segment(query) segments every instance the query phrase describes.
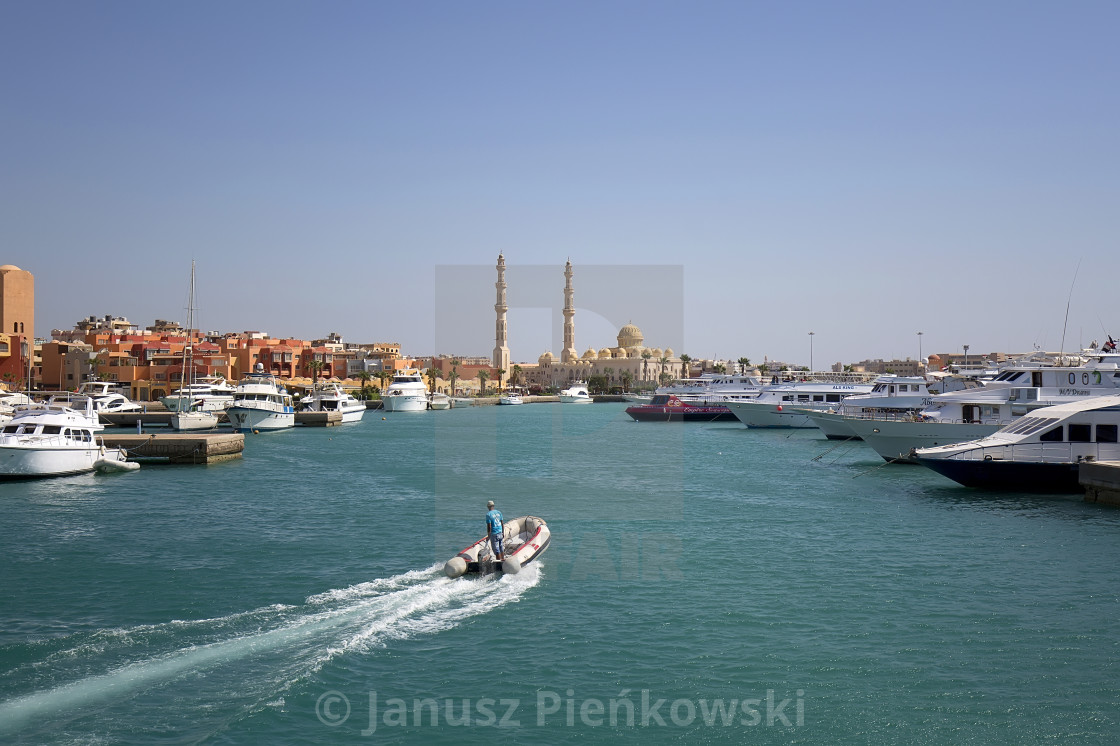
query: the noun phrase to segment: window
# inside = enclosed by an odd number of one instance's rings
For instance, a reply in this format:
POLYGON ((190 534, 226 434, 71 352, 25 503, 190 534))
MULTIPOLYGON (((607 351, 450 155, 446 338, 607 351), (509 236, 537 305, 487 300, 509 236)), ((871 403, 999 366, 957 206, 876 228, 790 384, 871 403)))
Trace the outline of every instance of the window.
POLYGON ((1068 442, 1085 443, 1091 442, 1091 434, 1092 426, 1089 424, 1078 424, 1072 423, 1068 425, 1068 442))
POLYGON ((1097 424, 1097 443, 1118 443, 1118 427, 1114 424, 1097 424))
POLYGON ((1039 436, 1039 442, 1062 442, 1063 438, 1063 426, 1058 426, 1039 436))
POLYGON ((842 397, 838 394, 826 394, 826 401, 832 403, 839 403, 842 397))

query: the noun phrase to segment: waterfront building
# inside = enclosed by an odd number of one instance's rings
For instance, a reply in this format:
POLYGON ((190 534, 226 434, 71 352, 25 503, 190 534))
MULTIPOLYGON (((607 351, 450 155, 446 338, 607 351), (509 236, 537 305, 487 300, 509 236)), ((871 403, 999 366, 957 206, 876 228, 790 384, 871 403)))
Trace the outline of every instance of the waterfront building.
POLYGON ((7 264, 0 266, 0 333, 9 334, 34 339, 34 275, 13 265, 7 264))

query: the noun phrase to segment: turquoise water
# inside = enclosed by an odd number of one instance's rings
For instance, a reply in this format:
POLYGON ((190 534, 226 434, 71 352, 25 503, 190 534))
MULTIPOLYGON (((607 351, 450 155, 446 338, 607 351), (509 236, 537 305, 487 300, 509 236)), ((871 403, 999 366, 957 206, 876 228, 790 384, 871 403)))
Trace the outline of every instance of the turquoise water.
POLYGON ((1113 571, 1120 556, 1120 511, 1054 496, 977 493, 917 467, 886 465, 861 443, 834 446, 815 431, 749 431, 736 424, 634 424, 619 405, 531 405, 419 413, 369 413, 362 424, 249 436, 243 460, 203 467, 145 465, 138 473, 1 484, 0 743, 460 743, 465 742, 622 743, 955 743, 1113 742, 1120 699, 1120 597, 1113 571), (487 497, 509 516, 531 513, 547 518, 555 538, 547 554, 516 577, 448 580, 439 573, 443 562, 481 533, 487 497))

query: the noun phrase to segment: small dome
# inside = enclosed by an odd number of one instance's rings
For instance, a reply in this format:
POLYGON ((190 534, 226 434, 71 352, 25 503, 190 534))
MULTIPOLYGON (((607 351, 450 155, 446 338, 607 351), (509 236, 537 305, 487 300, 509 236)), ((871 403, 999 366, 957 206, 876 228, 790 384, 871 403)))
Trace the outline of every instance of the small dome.
POLYGON ((662 350, 659 348, 652 348, 650 351, 654 359, 655 358, 659 358, 663 356, 662 350))
POLYGON ((667 347, 664 351, 664 356, 668 358, 674 358, 675 354, 671 347, 667 347))
POLYGON ((596 351, 590 347, 582 354, 582 359, 587 360, 592 360, 597 359, 598 356, 596 351))
POLYGON ((550 351, 547 351, 541 355, 538 360, 539 364, 550 363, 554 360, 554 357, 550 351))
POLYGON ((624 359, 628 357, 628 354, 625 348, 620 347, 616 348, 612 351, 614 357, 620 359, 624 359))
POLYGON ((599 359, 608 359, 614 356, 610 348, 603 347, 599 352, 599 359))

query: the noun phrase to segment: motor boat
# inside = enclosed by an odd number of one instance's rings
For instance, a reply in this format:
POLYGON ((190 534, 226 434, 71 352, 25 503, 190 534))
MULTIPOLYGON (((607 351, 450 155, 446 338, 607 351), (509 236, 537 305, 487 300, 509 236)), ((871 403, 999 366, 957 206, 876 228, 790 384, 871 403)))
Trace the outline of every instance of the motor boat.
POLYGON ((807 380, 766 385, 755 399, 747 401, 728 401, 727 408, 749 428, 812 428, 816 426, 809 417, 807 410, 826 411, 839 405, 846 397, 870 393, 873 388, 872 383, 830 381, 824 380, 807 380))
POLYGON ((142 405, 130 400, 118 391, 115 383, 106 381, 88 381, 81 384, 77 392, 52 396, 48 402, 69 407, 75 410, 80 411, 85 409, 87 400, 92 402, 94 411, 98 413, 122 413, 143 411, 142 405))
POLYGON ((1019 418, 1044 407, 1120 393, 1120 365, 1109 355, 1081 366, 1050 366, 1024 365, 1008 366, 992 381, 981 387, 947 392, 933 397, 932 404, 913 416, 867 418, 850 420, 847 424, 886 461, 894 463, 913 463, 912 454, 915 450, 975 440, 988 436, 1019 418))
POLYGON ((653 396, 649 404, 630 406, 624 411, 636 421, 680 422, 685 421, 699 421, 706 422, 735 420, 735 416, 729 410, 726 403, 684 402, 675 395, 658 394, 653 396))
POLYGON ((586 383, 580 382, 575 382, 570 387, 559 392, 559 399, 561 403, 593 403, 593 399, 590 394, 586 383))
POLYGON ((301 406, 304 411, 327 412, 338 412, 342 414, 342 423, 348 423, 361 421, 367 409, 365 403, 344 390, 340 384, 332 381, 314 386, 310 394, 301 401, 301 406))
POLYGON ((15 408, 11 420, 0 428, 0 478, 11 479, 62 476, 93 471, 98 460, 126 461, 126 455, 119 449, 109 449, 94 435, 104 429, 93 407, 93 399, 88 398, 85 410, 81 411, 56 403, 22 405, 15 408))
POLYGON ((199 379, 181 388, 169 396, 159 399, 169 411, 177 411, 182 407, 188 409, 209 412, 219 412, 223 410, 232 402, 235 388, 220 376, 207 376, 199 379))
POLYGON ((513 387, 508 389, 499 396, 499 405, 519 405, 524 404, 522 389, 518 387, 513 387))
POLYGON ((654 391, 654 395, 663 394, 673 395, 685 402, 715 402, 752 400, 758 397, 762 389, 762 382, 757 376, 742 374, 705 373, 697 377, 680 379, 658 388, 654 391))
POLYGON ((295 421, 292 399, 287 391, 272 374, 264 372, 262 363, 258 363, 255 372, 248 374, 240 380, 235 388, 233 401, 226 410, 229 421, 235 432, 246 431, 254 432, 286 429, 294 427, 295 421))
POLYGON ((845 397, 838 407, 826 411, 806 410, 809 418, 829 439, 842 440, 860 440, 848 423, 850 419, 873 419, 879 417, 913 416, 933 403, 932 397, 948 391, 978 388, 982 385, 969 377, 953 376, 930 380, 923 376, 899 376, 892 374, 885 374, 874 380, 872 392, 845 397))
POLYGON ((982 439, 930 448, 916 449, 912 457, 916 462, 966 486, 988 489, 1042 492, 1080 492, 1079 466, 1086 462, 1120 460, 1120 395, 1108 395, 1037 409, 982 439))
POLYGON ((514 575, 524 566, 539 557, 547 548, 550 542, 550 531, 544 519, 529 515, 506 520, 503 527, 503 561, 498 564, 492 553, 489 536, 485 536, 461 551, 444 565, 444 572, 447 577, 454 578, 467 574, 485 575, 500 572, 514 575))
POLYGON ((452 408, 464 408, 472 406, 473 400, 468 397, 451 397, 451 402, 452 408))
POLYGON ((430 395, 429 400, 429 407, 433 410, 446 410, 452 408, 452 398, 446 394, 437 392, 430 395))
POLYGON ((395 374, 390 384, 382 394, 383 407, 385 411, 396 412, 405 412, 426 411, 428 407, 428 389, 424 382, 420 371, 415 369, 402 370, 395 374))

